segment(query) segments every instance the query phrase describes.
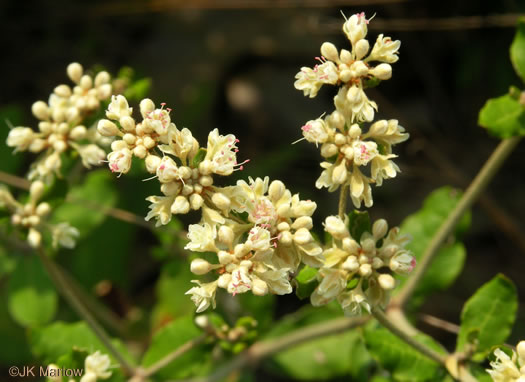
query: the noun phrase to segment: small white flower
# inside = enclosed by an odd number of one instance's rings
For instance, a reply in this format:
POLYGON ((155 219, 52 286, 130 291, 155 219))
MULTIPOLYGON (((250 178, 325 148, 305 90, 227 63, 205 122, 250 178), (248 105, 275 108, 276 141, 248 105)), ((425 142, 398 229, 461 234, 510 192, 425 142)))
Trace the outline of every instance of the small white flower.
POLYGON ((184 248, 189 250, 199 252, 216 251, 215 241, 217 234, 216 226, 211 226, 207 223, 201 224, 195 224, 189 225, 188 234, 187 236, 190 241, 184 248))
POLYGON ((112 172, 117 172, 121 174, 126 173, 130 170, 132 158, 132 153, 130 149, 126 148, 123 148, 117 151, 114 151, 108 154, 107 158, 109 162, 109 167, 112 172))
POLYGON ((85 373, 92 373, 96 375, 96 378, 104 379, 108 379, 113 373, 109 370, 111 361, 108 355, 99 353, 101 352, 96 350, 96 352, 86 357, 85 362, 85 373))
POLYGON ((218 129, 215 129, 209 133, 207 149, 206 155, 204 160, 209 162, 208 171, 221 175, 230 175, 238 165, 236 155, 238 150, 236 144, 238 141, 234 135, 230 134, 226 136, 219 135, 218 129))
POLYGON ((79 237, 79 232, 76 228, 69 225, 69 223, 60 223, 52 227, 53 246, 56 248, 59 245, 63 247, 71 249, 75 247, 75 239, 79 237))
POLYGON ((86 145, 76 145, 76 148, 80 155, 81 155, 83 166, 90 170, 91 166, 96 166, 100 165, 103 160, 104 160, 106 156, 106 152, 98 146, 94 144, 90 144, 86 145))
POLYGON ((16 127, 11 129, 8 135, 6 143, 10 147, 15 147, 15 151, 25 151, 33 141, 35 137, 35 133, 31 128, 27 127, 16 127))
POLYGON ((390 37, 384 37, 381 33, 378 37, 370 54, 367 58, 367 61, 379 61, 389 63, 395 63, 399 58, 397 54, 401 44, 400 40, 392 41, 390 37))
POLYGON ((215 297, 217 286, 217 281, 212 282, 204 284, 197 280, 191 280, 195 283, 199 286, 198 287, 194 287, 189 290, 184 294, 191 295, 191 298, 197 307, 196 313, 200 313, 207 309, 211 304, 214 309, 216 305, 215 297))
POLYGON ((129 107, 127 99, 121 95, 116 95, 118 96, 113 95, 111 99, 111 103, 108 105, 108 109, 106 113, 107 118, 114 120, 118 120, 123 117, 127 117, 131 116, 132 112, 132 108, 129 107))

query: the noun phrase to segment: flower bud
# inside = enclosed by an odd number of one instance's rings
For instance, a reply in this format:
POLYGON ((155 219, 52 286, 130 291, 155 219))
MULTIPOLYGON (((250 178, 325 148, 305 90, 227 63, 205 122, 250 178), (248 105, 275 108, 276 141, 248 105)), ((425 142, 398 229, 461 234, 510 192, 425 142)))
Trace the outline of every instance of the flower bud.
POLYGON ((80 64, 75 62, 68 65, 67 70, 67 74, 71 80, 75 83, 78 83, 83 73, 83 68, 80 64))
POLYGON ((358 104, 361 102, 362 98, 362 89, 356 86, 353 86, 349 88, 349 89, 346 96, 348 102, 353 105, 358 104))
POLYGON ((387 131, 388 126, 388 122, 385 120, 380 120, 371 125, 371 126, 368 133, 370 136, 384 135, 387 131))
POLYGON ((363 277, 369 277, 372 273, 372 267, 370 264, 366 263, 365 264, 361 264, 359 268, 359 274, 363 277))
POLYGON ((382 267, 383 267, 384 263, 379 257, 374 257, 372 260, 372 265, 373 269, 378 269, 382 267))
POLYGON ((367 238, 361 239, 361 246, 364 252, 368 253, 366 254, 371 254, 375 252, 376 248, 375 242, 376 241, 369 237, 367 238))
MULTIPOLYGON (((309 216, 302 216, 298 218, 297 218, 292 225, 292 228, 296 230, 300 228, 305 228, 309 230, 313 227, 313 222, 311 217, 309 216)), ((280 230, 279 227, 278 225, 278 229, 280 230)))
POLYGON ((416 260, 408 251, 404 250, 399 250, 390 260, 389 267, 390 265, 391 270, 397 273, 402 274, 408 274, 412 271, 416 264, 416 260))
POLYGON ((174 160, 167 156, 163 156, 157 168, 157 174, 158 178, 161 183, 167 183, 171 182, 179 177, 178 173, 178 169, 177 165, 174 160))
POLYGON ((360 61, 356 61, 351 65, 350 69, 353 75, 353 77, 362 77, 366 76, 369 72, 369 69, 364 62, 359 60, 360 61))
POLYGON ((328 216, 325 220, 324 226, 326 232, 330 233, 334 238, 338 239, 342 239, 350 235, 349 234, 347 228, 345 224, 339 216, 328 216))
POLYGON ((145 162, 146 168, 149 173, 156 173, 159 166, 161 162, 161 158, 155 155, 149 155, 145 158, 145 162))
POLYGON ((335 167, 332 174, 332 179, 333 183, 338 184, 342 184, 347 180, 348 172, 346 166, 346 161, 344 158, 339 165, 335 166, 335 167))
POLYGON ((229 198, 225 195, 223 193, 217 192, 213 194, 212 198, 212 202, 221 210, 227 210, 230 208, 231 202, 229 198))
POLYGON ((211 264, 207 261, 203 259, 197 258, 192 261, 190 266, 191 272, 197 275, 202 275, 208 273, 212 268, 211 264))
POLYGON ((340 133, 338 133, 335 135, 334 142, 335 144, 340 146, 346 143, 346 136, 340 133))
POLYGON ((336 49, 335 45, 329 42, 324 42, 321 47, 321 52, 322 56, 323 56, 329 60, 336 62, 340 61, 339 60, 337 48, 336 49))
POLYGON ((37 153, 45 149, 47 145, 47 141, 43 139, 37 138, 38 139, 34 139, 29 146, 28 150, 34 153, 37 153))
POLYGON ((234 237, 234 233, 233 231, 230 227, 223 225, 219 228, 218 233, 218 240, 222 243, 227 244, 225 245, 231 246, 233 243, 234 237))
POLYGON ((183 185, 179 182, 171 182, 169 183, 165 183, 161 184, 161 191, 164 195, 169 196, 171 196, 179 194, 183 185))
POLYGON ((374 223, 372 227, 372 232, 374 239, 378 240, 382 238, 386 235, 388 228, 388 224, 386 220, 384 219, 379 219, 374 222, 374 223))
POLYGON ((381 288, 385 290, 390 290, 394 289, 395 285, 395 279, 389 274, 382 274, 378 276, 378 282, 381 288))
POLYGON ((190 209, 190 205, 186 197, 181 195, 180 195, 176 197, 174 202, 171 207, 171 212, 174 214, 184 214, 188 213, 190 209))
POLYGON ((201 195, 193 193, 193 194, 190 195, 189 200, 191 209, 196 210, 200 209, 204 203, 204 200, 201 195))
POLYGON ((110 137, 118 135, 119 131, 119 130, 116 124, 106 119, 101 119, 98 123, 97 127, 97 131, 103 136, 110 137))
POLYGON ((39 200, 42 196, 44 192, 45 186, 44 188, 44 184, 42 181, 36 180, 38 181, 33 182, 30 187, 30 196, 33 202, 39 200))
POLYGON ((28 233, 27 240, 30 246, 34 248, 38 248, 40 246, 42 237, 41 233, 33 228, 30 228, 28 233))
POLYGON ((352 124, 350 128, 348 134, 351 137, 349 138, 355 139, 359 137, 362 133, 362 131, 358 124, 352 124))
POLYGON ((54 142, 53 147, 56 152, 60 153, 64 152, 67 148, 67 144, 62 140, 58 140, 54 142))
POLYGON ((260 279, 254 279, 252 285, 252 293, 257 296, 263 296, 267 294, 268 292, 268 287, 267 283, 260 279))
POLYGON ((344 237, 342 243, 342 247, 346 252, 354 254, 357 253, 360 248, 359 244, 352 238, 348 237, 344 237))
POLYGON ((126 142, 127 144, 131 146, 131 145, 135 144, 136 138, 136 136, 132 134, 128 133, 127 133, 123 135, 122 140, 126 142))
POLYGON ((147 99, 143 99, 140 103, 140 111, 144 119, 146 119, 148 117, 149 113, 153 112, 155 109, 155 105, 151 99, 145 98, 147 99))
POLYGON ((343 264, 343 269, 353 272, 359 269, 360 265, 358 261, 357 260, 356 256, 351 255, 350 257, 349 255, 343 264))
POLYGON ((80 78, 79 85, 82 89, 87 90, 91 89, 93 84, 93 81, 90 75, 84 75, 80 78))
POLYGON ((62 372, 57 365, 53 364, 49 364, 47 368, 47 370, 48 380, 52 382, 62 382, 62 372))
POLYGON ((343 115, 338 111, 334 111, 330 116, 330 124, 334 127, 342 131, 344 129, 345 123, 345 119, 343 115))
POLYGON ((80 140, 85 138, 87 133, 87 130, 85 126, 79 125, 73 128, 69 134, 70 138, 74 140, 80 140))
POLYGON ((517 344, 516 348, 518 355, 518 356, 520 360, 520 365, 521 363, 522 367, 525 366, 525 341, 521 341, 517 344))
POLYGON ((286 188, 283 182, 278 180, 275 180, 271 182, 268 190, 268 194, 271 200, 275 202, 281 199, 281 198, 284 194, 286 190, 286 188))
MULTIPOLYGON (((112 172, 127 173, 131 167, 132 155, 131 151, 127 147, 117 151, 114 151, 108 154, 109 167, 112 172)), ((126 142, 120 141, 124 143, 126 142)))
POLYGON ((368 40, 364 39, 362 39, 356 42, 355 48, 356 60, 361 60, 368 53, 370 46, 368 40))
POLYGON ((382 63, 377 66, 369 71, 373 76, 381 80, 387 80, 391 78, 392 74, 392 69, 390 65, 386 63, 382 63))
POLYGON ((220 276, 217 281, 218 281, 218 287, 225 289, 227 289, 229 284, 230 284, 232 277, 230 273, 225 273, 220 276))
POLYGON ((122 140, 116 140, 111 143, 111 147, 112 151, 118 151, 124 149, 129 149, 129 147, 127 143, 122 140))
POLYGON ((143 142, 145 143, 143 143, 146 149, 151 149, 156 146, 156 141, 149 136, 145 136, 143 142))
POLYGON ((62 84, 63 85, 59 85, 54 89, 54 93, 60 97, 65 98, 66 98, 70 97, 72 93, 71 90, 71 89, 68 85, 62 84))
POLYGON ((47 120, 49 117, 49 110, 48 106, 45 102, 41 101, 38 101, 32 104, 32 112, 35 117, 40 120, 47 120))
POLYGON ((106 84, 110 81, 110 77, 109 73, 105 71, 100 71, 95 77, 95 86, 98 87, 104 84, 106 84))
POLYGON ((123 129, 128 132, 134 132, 135 130, 135 120, 130 116, 124 116, 120 118, 119 121, 123 129))
POLYGON ((142 159, 145 158, 148 153, 146 149, 143 145, 137 145, 133 150, 133 154, 137 157, 142 159))
POLYGON ((197 316, 196 316, 194 321, 196 326, 202 329, 205 329, 210 326, 210 321, 207 315, 199 315, 197 316))
POLYGON ((181 190, 182 195, 187 196, 188 196, 193 193, 193 186, 189 184, 183 184, 182 191, 181 190))
POLYGON ((11 129, 8 135, 7 140, 7 145, 10 147, 15 147, 19 150, 26 150, 29 145, 30 145, 34 138, 34 133, 32 129, 27 127, 16 127, 11 129))
POLYGON ((338 149, 336 145, 332 143, 324 143, 321 147, 321 155, 326 158, 329 158, 337 154, 338 154, 338 149))
POLYGON ((41 202, 37 207, 35 211, 37 215, 42 217, 48 215, 51 210, 49 203, 45 202, 41 202))
POLYGON ((349 65, 353 62, 353 58, 351 53, 347 50, 346 49, 342 49, 340 52, 340 60, 345 64, 349 65))
POLYGON ((287 246, 291 245, 293 238, 293 236, 290 231, 285 231, 281 233, 281 236, 279 240, 279 243, 285 246, 287 246))

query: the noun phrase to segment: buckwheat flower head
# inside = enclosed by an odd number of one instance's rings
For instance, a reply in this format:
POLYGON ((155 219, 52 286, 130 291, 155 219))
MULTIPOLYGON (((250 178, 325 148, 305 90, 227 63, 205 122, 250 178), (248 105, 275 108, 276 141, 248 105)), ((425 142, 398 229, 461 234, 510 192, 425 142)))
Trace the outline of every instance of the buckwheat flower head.
POLYGON ((84 364, 84 373, 79 382, 90 382, 95 381, 98 379, 107 379, 111 377, 112 373, 109 369, 111 366, 111 362, 109 356, 105 354, 101 354, 100 351, 96 351, 96 352, 86 357, 84 364))
POLYGON ((520 341, 516 347, 516 352, 512 350, 512 357, 510 357, 500 349, 497 349, 493 352, 497 360, 490 362, 491 369, 486 370, 494 382, 521 382, 525 381, 525 341, 520 341))
POLYGON ((409 241, 405 235, 400 235, 398 227, 388 230, 388 225, 384 219, 380 219, 373 224, 372 232, 364 232, 358 242, 351 236, 346 223, 338 216, 328 216, 324 222, 325 231, 334 238, 333 246, 323 250, 324 262, 318 273, 319 284, 311 296, 312 305, 319 306, 324 305, 335 299, 339 302, 346 314, 353 315, 361 313, 364 308, 368 312, 372 306, 385 306, 388 301, 389 293, 396 285, 395 280, 390 273, 394 272, 402 274, 408 274, 415 265, 415 259, 412 254, 402 247, 409 241), (348 284, 355 279, 358 281, 349 289, 348 284))

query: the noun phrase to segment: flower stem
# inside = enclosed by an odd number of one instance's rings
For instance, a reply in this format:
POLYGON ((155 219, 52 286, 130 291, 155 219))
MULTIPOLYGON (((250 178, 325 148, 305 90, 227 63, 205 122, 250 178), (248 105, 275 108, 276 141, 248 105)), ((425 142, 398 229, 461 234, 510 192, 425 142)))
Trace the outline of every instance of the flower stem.
POLYGON ((142 378, 147 378, 151 376, 157 372, 161 369, 167 366, 176 359, 180 356, 189 351, 200 344, 204 342, 207 337, 207 333, 205 333, 200 336, 190 340, 179 347, 146 369, 140 374, 142 378))
POLYGON ((408 334, 392 321, 386 315, 379 307, 373 307, 372 310, 372 314, 376 319, 380 323, 388 329, 392 333, 421 353, 433 360, 443 365, 445 364, 446 356, 441 354, 430 348, 424 344, 418 341, 413 337, 408 334))
POLYGON ((467 210, 468 210, 481 194, 500 168, 504 161, 517 145, 522 137, 514 137, 502 141, 495 150, 469 186, 456 206, 439 228, 432 238, 413 273, 410 276, 398 295, 392 300, 391 305, 395 305, 403 307, 413 294, 416 287, 428 268, 443 242, 452 233, 454 228, 467 210))
POLYGON ((279 338, 257 342, 245 351, 234 358, 229 362, 215 371, 211 376, 190 379, 185 382, 217 382, 222 380, 234 371, 249 366, 253 366, 263 359, 284 350, 316 338, 334 334, 348 330, 356 327, 362 325, 370 319, 369 315, 364 317, 348 318, 344 317, 324 322, 299 329, 279 338))
POLYGON ((57 289, 81 318, 85 320, 94 333, 111 354, 112 353, 123 369, 128 375, 133 375, 133 368, 118 350, 113 345, 108 335, 95 319, 75 293, 73 289, 69 284, 66 278, 64 278, 61 272, 54 262, 48 257, 42 249, 37 249, 37 253, 45 268, 54 284, 57 289))
POLYGON ((347 199, 348 187, 349 187, 348 183, 345 183, 345 184, 341 186, 340 193, 340 195, 338 207, 338 214, 340 218, 344 221, 346 211, 347 199))

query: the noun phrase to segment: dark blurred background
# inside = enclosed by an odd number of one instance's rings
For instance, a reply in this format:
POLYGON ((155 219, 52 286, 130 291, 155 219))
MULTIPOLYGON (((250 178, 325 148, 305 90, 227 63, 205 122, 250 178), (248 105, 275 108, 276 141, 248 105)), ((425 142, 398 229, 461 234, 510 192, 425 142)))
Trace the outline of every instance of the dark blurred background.
MULTIPOLYGON (((402 41, 400 59, 393 67, 393 77, 368 93, 379 105, 378 118, 398 119, 411 135, 411 140, 395 148, 402 174, 373 190, 374 205, 370 212, 373 219, 384 217, 395 225, 420 207, 424 198, 434 189, 444 185, 465 188, 499 142, 477 124, 477 113, 487 99, 505 93, 511 85, 522 86, 509 61, 508 53, 518 15, 525 12, 525 3, 518 0, 496 1, 418 1, 398 0, 344 1, 242 0, 220 1, 207 0, 191 1, 4 1, 0 3, 0 45, 2 49, 0 107, 21 125, 37 126, 29 111, 34 100, 45 99, 57 83, 69 83, 64 71, 69 62, 78 61, 87 68, 100 64, 113 74, 123 66, 131 66, 139 76, 151 77, 153 86, 149 96, 157 103, 166 102, 176 126, 190 128, 203 145, 208 131, 216 127, 223 133, 234 133, 240 140, 240 159, 250 158, 251 162, 236 178, 267 175, 274 179, 281 179, 295 192, 318 202, 317 222, 336 210, 337 195, 315 189, 314 184, 320 173, 318 149, 306 142, 290 145, 301 137, 300 128, 305 122, 333 109, 334 87, 324 87, 316 99, 309 99, 293 88, 294 76, 302 66, 313 66, 321 44, 329 40, 341 48, 350 48, 341 29, 345 15, 363 11, 369 16, 377 14, 369 25, 369 39, 372 45, 380 32, 402 41)), ((473 211, 473 224, 465 239, 468 255, 464 271, 450 290, 439 294, 423 307, 424 312, 458 324, 462 303, 482 284, 501 271, 518 284, 521 296, 525 296, 525 199, 524 195, 525 147, 523 142, 508 160, 473 211)), ((517 326, 509 343, 525 338, 525 304, 521 304, 517 326)), ((454 336, 419 321, 421 328, 453 347, 454 336)), ((126 205, 125 199, 121 206, 143 216, 147 213, 147 204, 126 205)), ((284 308, 294 297, 284 297, 283 312, 294 308, 284 308)), ((0 138, 4 140, 8 129, 3 123, 0 138)))

